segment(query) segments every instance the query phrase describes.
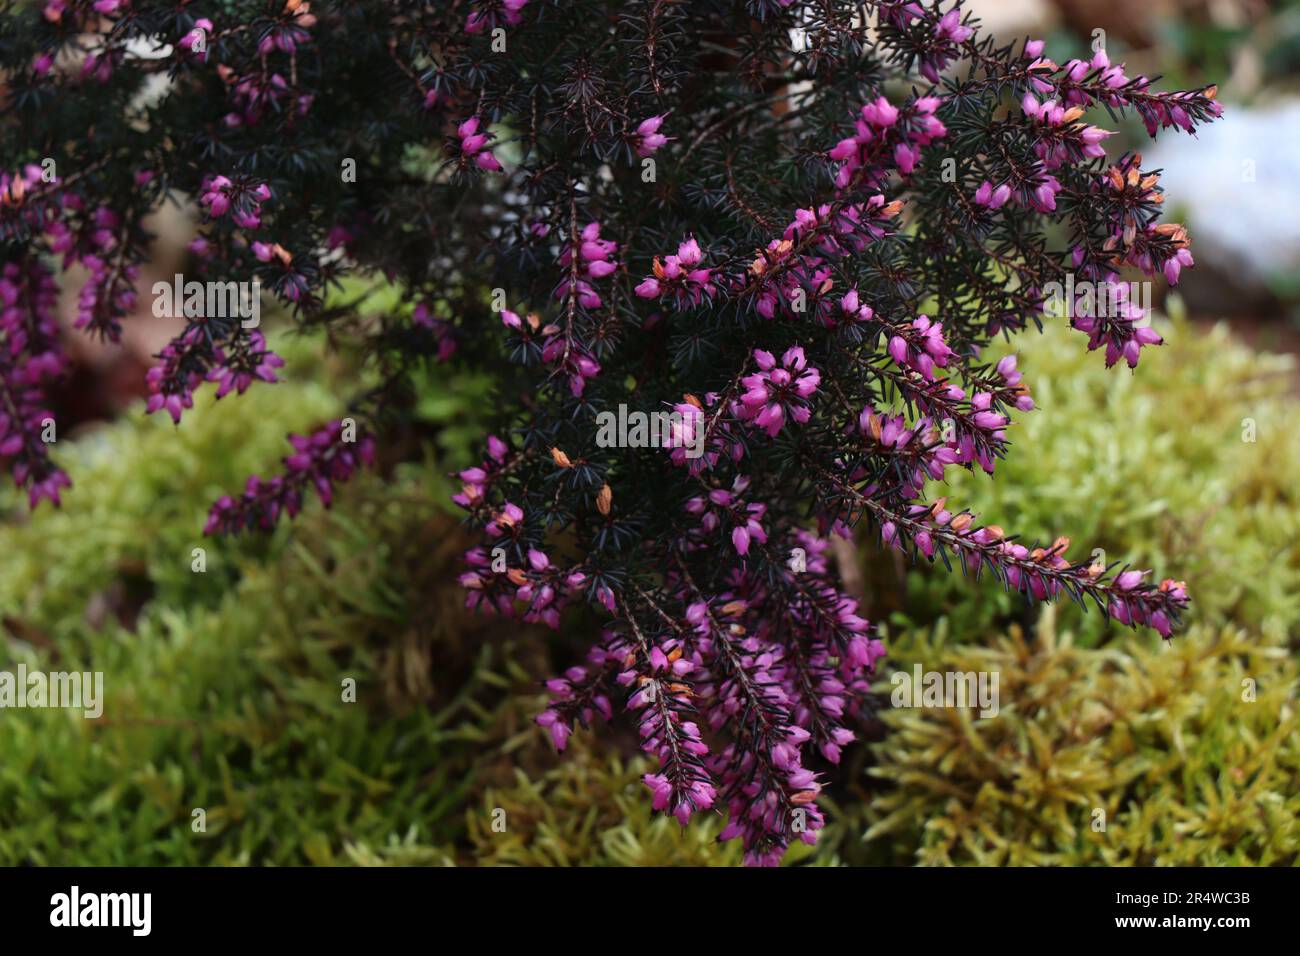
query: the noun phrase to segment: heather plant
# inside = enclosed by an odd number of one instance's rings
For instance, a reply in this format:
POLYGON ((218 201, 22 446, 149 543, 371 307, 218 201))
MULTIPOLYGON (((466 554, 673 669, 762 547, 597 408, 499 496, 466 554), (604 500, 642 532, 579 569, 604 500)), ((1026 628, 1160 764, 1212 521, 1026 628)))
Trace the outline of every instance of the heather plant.
MULTIPOLYGON (((985 361, 984 345, 1039 323, 1055 286, 1114 283, 1127 268, 1174 282, 1193 262, 1184 228, 1160 220, 1160 178, 1135 153, 1107 156, 1105 115, 1137 114, 1150 132, 1193 129, 1219 115, 1214 88, 1162 93, 1097 49, 1089 59, 1055 64, 1038 40, 995 41, 958 3, 644 2, 194 2, 51 0, 5 5, 0 34, 5 152, 1 159, 0 453, 33 505, 66 497, 70 479, 50 451, 50 390, 67 368, 53 315, 56 269, 85 268, 75 323, 83 333, 114 341, 142 297, 136 284, 150 247, 145 215, 167 200, 186 202, 201 221, 178 302, 152 309, 186 319, 148 376, 148 412, 185 426, 200 391, 236 404, 280 379, 280 358, 258 330, 262 293, 366 367, 342 414, 294 434, 280 473, 228 488, 211 507, 205 533, 265 532, 395 450, 416 410, 411 382, 435 366, 482 370, 495 382, 493 433, 455 498, 480 541, 460 578, 472 608, 559 628, 565 620, 604 619, 590 656, 548 684, 553 701, 537 719, 563 749, 576 725, 630 710, 642 747, 659 765, 644 778, 654 808, 680 819, 722 806, 749 862, 775 863, 793 839, 813 843, 821 826, 819 761, 838 762, 884 646, 840 586, 829 543, 861 526, 914 561, 943 561, 1039 602, 1066 595, 1122 624, 1171 634, 1189 600, 1184 586, 1122 563, 1067 557, 1068 538, 1025 542, 926 488, 955 469, 994 471, 1008 450, 1012 414, 1033 410, 1029 384, 1013 356, 985 361), (401 289, 401 306, 377 317, 329 292, 344 279, 380 276, 401 289), (623 409, 672 413, 658 435, 603 434, 599 423, 623 409)), ((1160 338, 1126 299, 1111 311, 1067 305, 1078 343, 1132 367, 1160 338)))

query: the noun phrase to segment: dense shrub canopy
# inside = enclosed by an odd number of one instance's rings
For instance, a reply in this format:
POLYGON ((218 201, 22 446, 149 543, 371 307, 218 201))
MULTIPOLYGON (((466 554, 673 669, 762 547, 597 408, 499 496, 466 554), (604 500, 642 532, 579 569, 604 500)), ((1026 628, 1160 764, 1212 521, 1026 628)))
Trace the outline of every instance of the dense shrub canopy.
MULTIPOLYGON (((1040 41, 996 42, 956 5, 895 2, 377 2, 52 0, 6 7, 0 30, 5 150, 1 158, 0 452, 33 501, 57 498, 69 480, 48 454, 46 390, 66 369, 54 313, 56 267, 85 267, 76 323, 85 333, 115 340, 140 295, 134 286, 150 242, 142 217, 168 199, 191 203, 203 220, 185 280, 258 284, 301 325, 327 327, 334 342, 367 355, 379 384, 351 396, 350 415, 295 438, 283 472, 215 502, 207 532, 268 528, 373 459, 410 408, 410 373, 431 362, 489 368, 498 383, 499 428, 455 499, 482 538, 462 579, 474 606, 558 626, 566 605, 587 604, 608 622, 588 661, 550 683, 554 703, 538 718, 562 748, 574 724, 629 708, 659 771, 645 776, 655 807, 679 818, 724 803, 752 862, 775 862, 792 838, 812 842, 822 824, 813 759, 837 760, 882 644, 838 585, 827 542, 865 520, 888 546, 993 576, 1035 601, 1065 594, 1120 621, 1170 634, 1188 600, 1182 583, 1066 555, 1068 539, 1029 545, 925 489, 952 467, 992 471, 1007 451, 1011 412, 1034 408, 1014 356, 985 363, 981 346, 1039 321, 1052 287, 1114 282, 1127 267, 1174 281, 1192 261, 1184 228, 1157 220, 1164 194, 1137 154, 1107 157, 1103 114, 1136 113, 1150 131, 1193 128, 1219 114, 1212 89, 1163 94, 1097 49, 1089 61, 1052 62, 1040 41), (373 321, 329 287, 348 274, 381 274, 404 290, 404 305, 373 321)), ((169 303, 189 321, 149 372, 149 410, 181 422, 197 388, 235 394, 276 381, 280 360, 233 298, 215 312, 208 294, 169 303)), ((1068 303, 1081 343, 1136 367, 1142 347, 1160 343, 1134 302, 1107 311, 1068 303)))

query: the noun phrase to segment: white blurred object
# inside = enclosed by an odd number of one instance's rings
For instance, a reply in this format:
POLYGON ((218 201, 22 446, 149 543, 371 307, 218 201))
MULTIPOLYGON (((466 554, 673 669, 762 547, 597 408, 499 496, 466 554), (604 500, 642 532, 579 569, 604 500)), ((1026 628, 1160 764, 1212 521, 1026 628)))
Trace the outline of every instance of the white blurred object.
POLYGON ((982 35, 990 34, 1003 43, 1022 38, 1027 32, 1040 38, 1058 19, 1055 8, 1046 0, 970 0, 963 8, 980 18, 982 35))
POLYGON ((1167 218, 1178 219, 1184 209, 1198 268, 1208 265, 1221 274, 1237 274, 1238 283, 1262 287, 1268 277, 1300 270, 1300 101, 1288 101, 1254 109, 1227 105, 1220 120, 1199 128, 1195 138, 1169 130, 1162 131, 1156 144, 1144 152, 1143 169, 1163 168, 1161 183, 1167 194, 1167 218))

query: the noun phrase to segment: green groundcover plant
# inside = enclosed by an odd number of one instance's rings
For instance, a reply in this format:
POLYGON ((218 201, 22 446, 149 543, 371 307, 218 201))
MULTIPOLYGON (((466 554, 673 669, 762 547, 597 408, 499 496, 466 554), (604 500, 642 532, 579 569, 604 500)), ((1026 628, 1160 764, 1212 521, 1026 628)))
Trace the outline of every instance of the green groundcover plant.
MULTIPOLYGON (((159 421, 132 416, 66 444, 85 481, 60 509, 23 517, 11 495, 2 498, 10 519, 0 526, 0 602, 6 669, 100 671, 108 675, 103 715, 90 721, 62 710, 7 710, 0 745, 0 864, 323 864, 367 861, 398 839, 417 838, 436 861, 461 838, 477 760, 537 731, 515 700, 535 698, 536 684, 463 608, 452 570, 463 545, 445 508, 446 481, 431 460, 391 476, 360 478, 338 509, 318 509, 273 538, 214 542, 195 533, 216 484, 277 459, 285 431, 338 412, 336 376, 314 358, 319 342, 282 342, 292 383, 226 408, 201 399, 184 434, 159 421)), ((423 406, 427 420, 451 425, 468 412, 463 399, 431 393, 423 406)), ((512 653, 526 659, 527 641, 519 640, 512 653)))
POLYGON ((886 845, 896 863, 993 865, 1295 865, 1300 858, 1300 705, 1295 662, 1284 636, 1273 628, 1257 634, 1233 627, 1194 627, 1174 645, 1079 648, 1068 634, 1058 634, 1049 611, 1028 638, 1017 625, 987 647, 948 646, 944 628, 903 645, 899 664, 910 658, 942 671, 998 671, 1002 706, 996 719, 979 720, 966 709, 894 709, 885 717, 891 731, 872 772, 893 785, 870 808, 866 841, 886 845))

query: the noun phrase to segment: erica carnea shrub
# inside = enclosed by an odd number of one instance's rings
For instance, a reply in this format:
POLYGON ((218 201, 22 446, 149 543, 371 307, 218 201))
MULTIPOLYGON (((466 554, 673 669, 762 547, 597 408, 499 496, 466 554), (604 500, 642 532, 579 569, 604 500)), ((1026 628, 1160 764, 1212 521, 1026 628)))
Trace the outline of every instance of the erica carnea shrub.
MULTIPOLYGON (((751 862, 776 862, 792 839, 816 840, 820 762, 836 763, 882 646, 839 584, 828 541, 863 525, 909 556, 990 575, 1034 601, 1064 595, 1168 636, 1189 600, 1181 583, 1067 557, 1068 538, 1034 546, 925 489, 952 467, 993 471, 1007 449, 1012 412, 1034 407, 1016 358, 982 362, 981 345, 1039 322, 1054 283, 1110 283, 1128 268, 1174 280, 1192 261, 1184 228, 1157 220, 1164 195, 1139 155, 1107 156, 1108 120, 1135 113, 1150 132, 1190 130, 1220 114, 1213 89, 1164 93, 1101 53, 1058 65, 1037 40, 987 38, 959 3, 623 0, 390 2, 49 0, 1 6, 2 87, 0 452, 34 504, 69 487, 42 437, 48 390, 67 369, 54 316, 56 270, 85 269, 75 323, 84 333, 115 341, 142 294, 135 286, 151 240, 142 217, 169 199, 187 203, 201 222, 184 279, 186 328, 156 359, 147 407, 181 423, 197 389, 228 396, 271 385, 279 363, 241 307, 212 309, 212 289, 266 294, 302 325, 327 327, 332 342, 367 355, 376 383, 351 395, 350 416, 292 441, 283 475, 252 479, 213 506, 209 533, 268 527, 372 460, 410 412, 410 375, 440 361, 488 369, 497 383, 498 428, 455 499, 480 539, 461 580, 474 607, 560 627, 566 608, 586 604, 605 624, 589 658, 549 684, 554 701, 538 719, 562 749, 574 725, 627 710, 658 770, 645 778, 655 808, 678 817, 723 807, 751 862), (330 288, 348 274, 378 275, 404 290, 405 306, 376 318, 330 288)), ((1123 300, 1117 310, 1071 309, 1080 344, 1133 367, 1158 337, 1123 300)))

